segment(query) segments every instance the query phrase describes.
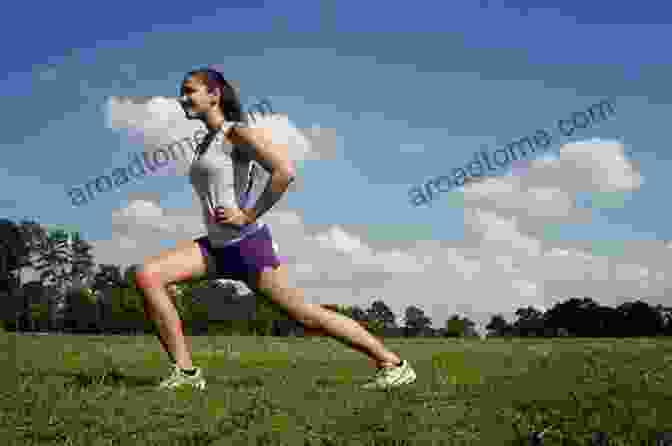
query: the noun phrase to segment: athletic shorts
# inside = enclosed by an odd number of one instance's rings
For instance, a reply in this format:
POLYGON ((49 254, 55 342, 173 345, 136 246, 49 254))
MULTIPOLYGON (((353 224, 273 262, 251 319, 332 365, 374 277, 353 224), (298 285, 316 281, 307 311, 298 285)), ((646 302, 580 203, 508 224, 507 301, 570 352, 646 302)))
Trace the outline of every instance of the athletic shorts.
POLYGON ((213 247, 208 237, 204 236, 194 240, 199 245, 207 264, 207 274, 210 279, 227 279, 245 281, 255 274, 279 266, 282 262, 277 252, 277 244, 273 241, 268 224, 242 239, 225 246, 217 248, 213 247))

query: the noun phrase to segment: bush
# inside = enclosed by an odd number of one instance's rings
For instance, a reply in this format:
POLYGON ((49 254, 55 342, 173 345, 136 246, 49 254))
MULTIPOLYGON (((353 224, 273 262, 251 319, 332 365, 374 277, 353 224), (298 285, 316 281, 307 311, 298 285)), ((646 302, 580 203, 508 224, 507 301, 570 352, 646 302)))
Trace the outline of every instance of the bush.
POLYGON ((2 328, 7 332, 13 332, 17 331, 17 323, 15 319, 7 319, 3 320, 2 328))

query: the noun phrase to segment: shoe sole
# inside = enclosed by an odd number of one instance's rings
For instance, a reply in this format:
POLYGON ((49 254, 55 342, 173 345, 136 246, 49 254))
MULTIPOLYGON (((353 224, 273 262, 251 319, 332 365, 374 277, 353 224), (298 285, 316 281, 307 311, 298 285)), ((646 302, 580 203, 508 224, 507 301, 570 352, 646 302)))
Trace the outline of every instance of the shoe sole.
POLYGON ((190 386, 196 389, 201 390, 205 390, 206 386, 204 383, 194 384, 189 384, 185 383, 177 386, 165 387, 159 387, 159 390, 173 390, 179 388, 185 387, 186 386, 190 386))
POLYGON ((190 386, 195 388, 199 390, 204 390, 206 386, 206 382, 203 380, 199 380, 201 381, 193 382, 183 382, 177 385, 169 386, 160 386, 157 388, 162 389, 173 389, 180 388, 186 386, 190 386))

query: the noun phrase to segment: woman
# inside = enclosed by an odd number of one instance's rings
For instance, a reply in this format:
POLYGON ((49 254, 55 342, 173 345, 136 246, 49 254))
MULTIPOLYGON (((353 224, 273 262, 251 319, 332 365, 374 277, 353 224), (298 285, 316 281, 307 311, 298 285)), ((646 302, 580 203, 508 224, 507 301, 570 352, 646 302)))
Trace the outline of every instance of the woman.
POLYGON ((369 356, 378 365, 378 372, 363 388, 370 389, 387 388, 414 382, 416 375, 409 363, 384 347, 382 343, 357 322, 343 315, 306 302, 300 290, 289 287, 286 267, 280 260, 268 226, 259 220, 281 197, 295 177, 293 165, 288 157, 286 145, 274 143, 271 132, 242 112, 239 100, 234 90, 219 72, 208 68, 192 71, 186 75, 182 84, 180 102, 187 118, 201 120, 209 131, 196 150, 189 171, 191 183, 201 200, 207 235, 192 241, 179 242, 176 248, 167 250, 146 260, 136 275, 139 288, 143 291, 147 315, 157 325, 159 337, 173 364, 173 373, 160 384, 159 388, 174 388, 189 384, 202 389, 206 386, 201 369, 193 366, 190 351, 182 331, 181 320, 165 288, 171 284, 194 277, 224 278, 242 281, 258 295, 265 296, 283 309, 294 319, 313 329, 318 329, 369 356), (259 188, 265 173, 267 183, 256 200, 252 191, 259 188))

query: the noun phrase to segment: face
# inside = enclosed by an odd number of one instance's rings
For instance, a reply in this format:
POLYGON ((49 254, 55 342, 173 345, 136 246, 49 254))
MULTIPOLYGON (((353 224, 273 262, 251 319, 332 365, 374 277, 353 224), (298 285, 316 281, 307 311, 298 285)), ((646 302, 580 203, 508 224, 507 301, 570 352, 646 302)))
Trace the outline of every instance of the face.
POLYGON ((190 76, 183 84, 181 90, 181 96, 179 101, 186 115, 187 119, 199 119, 203 120, 209 111, 217 107, 218 101, 217 92, 208 93, 206 85, 196 78, 190 76))

